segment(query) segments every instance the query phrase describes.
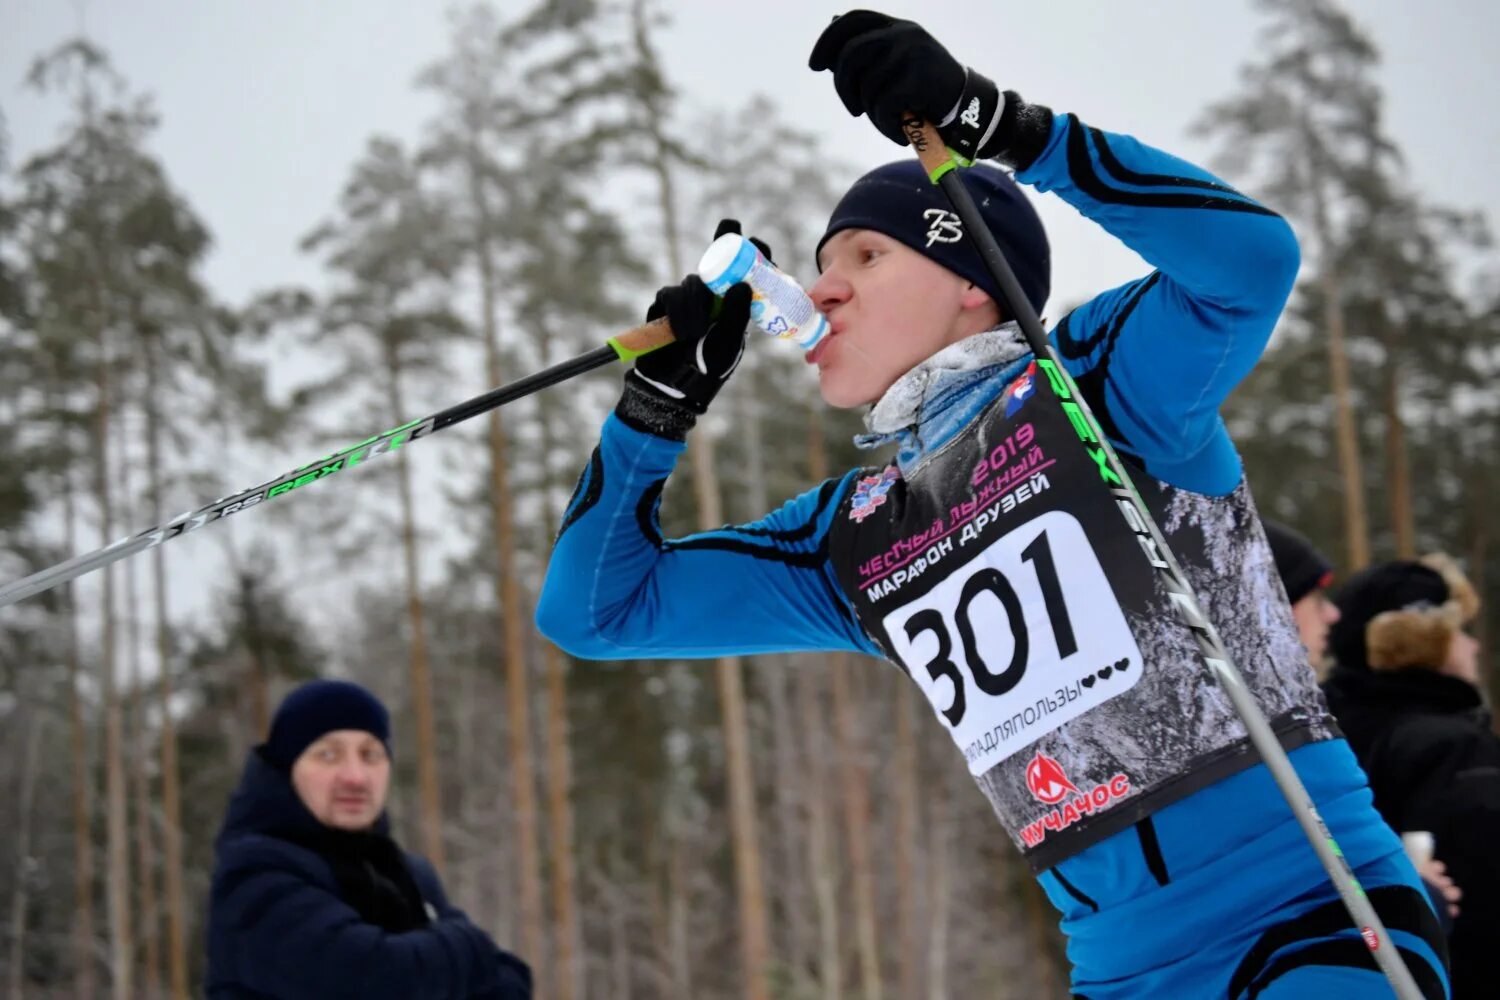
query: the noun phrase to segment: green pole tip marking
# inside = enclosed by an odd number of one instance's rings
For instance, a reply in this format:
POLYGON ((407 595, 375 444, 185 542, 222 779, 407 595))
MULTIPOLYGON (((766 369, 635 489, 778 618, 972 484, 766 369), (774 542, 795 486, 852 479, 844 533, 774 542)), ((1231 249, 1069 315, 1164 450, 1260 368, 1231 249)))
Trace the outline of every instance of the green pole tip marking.
POLYGON ((607 340, 607 344, 614 350, 618 358, 622 362, 628 363, 657 349, 656 346, 645 350, 634 350, 621 343, 618 337, 612 337, 607 340))
POLYGON ((929 172, 930 181, 936 185, 944 175, 958 168, 959 164, 955 159, 950 158, 937 168, 929 172))
POLYGON ((966 157, 949 147, 945 147, 949 157, 948 161, 929 173, 929 177, 932 183, 937 184, 946 173, 961 167, 971 167, 975 161, 966 157))

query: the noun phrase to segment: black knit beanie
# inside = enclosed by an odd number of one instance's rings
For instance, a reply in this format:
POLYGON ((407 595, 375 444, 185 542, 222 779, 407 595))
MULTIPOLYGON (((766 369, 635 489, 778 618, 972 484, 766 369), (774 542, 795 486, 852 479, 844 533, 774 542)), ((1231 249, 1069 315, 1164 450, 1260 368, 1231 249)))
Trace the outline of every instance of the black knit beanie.
MULTIPOLYGON (((999 289, 942 190, 932 182, 918 159, 907 159, 880 166, 858 179, 836 206, 814 254, 835 234, 845 229, 867 229, 880 232, 904 244, 986 291, 1007 315, 1009 311, 999 289)), ((1033 308, 1040 314, 1050 293, 1050 248, 1043 224, 1026 196, 1006 172, 982 162, 958 172, 1033 308)))
POLYGON ((1267 518, 1262 518, 1262 524, 1269 542, 1278 573, 1284 585, 1290 603, 1294 604, 1313 591, 1328 586, 1333 576, 1332 566, 1304 535, 1285 525, 1267 518))
POLYGON ((288 694, 275 713, 268 738, 260 748, 261 756, 273 766, 288 772, 307 747, 327 733, 338 730, 358 730, 372 734, 390 749, 390 725, 388 710, 370 691, 350 681, 320 679, 305 683, 288 694))

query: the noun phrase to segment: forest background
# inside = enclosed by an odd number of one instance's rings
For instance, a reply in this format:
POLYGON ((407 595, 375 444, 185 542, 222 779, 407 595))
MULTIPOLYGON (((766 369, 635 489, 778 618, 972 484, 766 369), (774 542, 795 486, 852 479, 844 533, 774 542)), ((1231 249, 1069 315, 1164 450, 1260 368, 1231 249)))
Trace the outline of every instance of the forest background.
MULTIPOLYGON (((394 823, 400 841, 434 859, 457 903, 536 968, 540 997, 1060 997, 1067 975, 1053 914, 961 770, 956 750, 894 669, 848 655, 695 662, 575 663, 535 634, 530 613, 560 512, 619 387, 611 369, 542 393, 377 463, 0 612, 0 987, 13 996, 198 996, 212 839, 245 757, 282 693, 313 675, 351 676, 380 693, 396 716, 394 823)), ((805 55, 835 6, 776 2, 741 8, 644 0, 550 0, 512 7, 396 3, 197 5, 143 2, 93 6, 13 2, 0 11, 0 578, 7 582, 593 346, 639 319, 654 289, 690 268, 723 215, 742 219, 804 283, 816 274, 810 254, 836 196, 868 166, 907 154, 848 116, 805 55)), ((1008 18, 1005 11, 888 4, 1027 97, 1204 163, 1288 216, 1303 243, 1302 278, 1264 361, 1225 408, 1262 510, 1304 530, 1345 572, 1376 559, 1443 549, 1462 559, 1488 603, 1476 628, 1491 666, 1500 558, 1490 540, 1500 434, 1500 277, 1487 223, 1500 209, 1490 154, 1500 146, 1492 5, 1339 4, 1329 0, 1104 5, 1076 0, 1008 18)), ((824 410, 799 352, 761 338, 701 429, 662 512, 668 534, 756 516, 831 472, 874 459, 849 445, 859 417, 824 410)), ((1147 266, 1054 198, 1035 197, 1054 243, 1053 317, 1147 266)))

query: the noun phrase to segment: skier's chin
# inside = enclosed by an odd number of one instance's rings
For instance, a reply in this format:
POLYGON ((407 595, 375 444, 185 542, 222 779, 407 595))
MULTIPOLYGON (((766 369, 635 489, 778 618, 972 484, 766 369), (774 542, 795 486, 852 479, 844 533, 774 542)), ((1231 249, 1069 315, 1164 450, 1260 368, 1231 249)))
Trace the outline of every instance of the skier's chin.
POLYGON ((862 391, 856 386, 849 386, 846 379, 840 379, 838 370, 831 366, 819 370, 819 382, 820 394, 827 405, 833 408, 844 410, 859 408, 873 402, 878 397, 862 391))

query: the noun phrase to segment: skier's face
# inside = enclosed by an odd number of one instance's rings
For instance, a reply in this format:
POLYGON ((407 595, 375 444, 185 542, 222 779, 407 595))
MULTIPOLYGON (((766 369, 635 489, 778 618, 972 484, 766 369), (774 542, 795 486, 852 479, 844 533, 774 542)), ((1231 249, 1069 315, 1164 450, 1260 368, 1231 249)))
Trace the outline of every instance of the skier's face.
POLYGON ((815 305, 829 320, 831 331, 805 358, 818 367, 821 395, 833 407, 848 408, 873 403, 903 374, 947 345, 996 325, 999 311, 986 292, 896 240, 874 230, 850 229, 838 232, 825 243, 819 254, 820 277, 808 291, 815 305))
POLYGON ((389 785, 390 763, 384 744, 370 733, 358 730, 336 730, 326 734, 310 745, 294 762, 291 775, 295 790, 306 807, 324 825, 338 829, 356 831, 370 829, 384 809, 389 785))

